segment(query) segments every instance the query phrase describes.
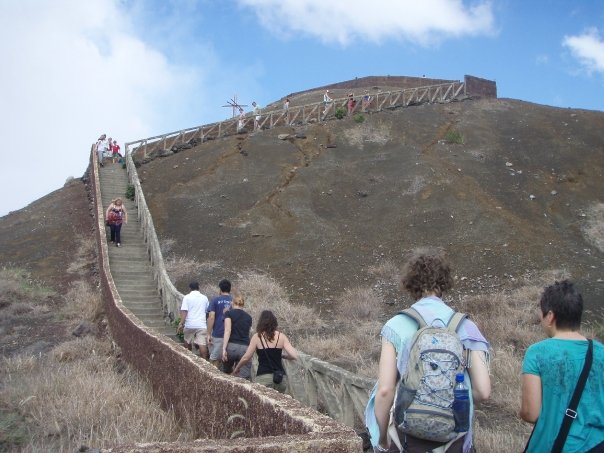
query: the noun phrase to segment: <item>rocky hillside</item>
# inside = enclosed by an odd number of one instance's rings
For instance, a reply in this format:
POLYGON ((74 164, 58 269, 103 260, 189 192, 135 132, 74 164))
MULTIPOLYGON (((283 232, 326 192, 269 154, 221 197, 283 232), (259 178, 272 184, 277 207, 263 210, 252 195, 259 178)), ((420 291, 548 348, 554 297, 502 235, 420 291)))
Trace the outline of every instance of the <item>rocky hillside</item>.
MULTIPOLYGON (((441 246, 449 252, 457 273, 457 289, 466 293, 511 286, 519 279, 545 270, 564 269, 580 283, 590 307, 602 306, 604 291, 604 112, 553 108, 509 99, 484 99, 442 104, 417 106, 305 126, 287 127, 219 139, 140 166, 139 173, 159 236, 173 244, 173 252, 204 264, 201 280, 209 282, 253 268, 273 275, 289 290, 294 300, 313 305, 328 305, 347 288, 369 285, 389 303, 401 298, 393 279, 384 277, 384 269, 396 269, 406 251, 425 245, 441 246), (283 141, 279 134, 291 134, 283 141)), ((187 281, 178 282, 183 291, 187 281)))
MULTIPOLYGON (((251 268, 275 276, 298 302, 326 308, 348 288, 370 287, 389 304, 402 298, 394 278, 406 252, 418 246, 435 245, 447 249, 454 264, 460 294, 513 286, 517 280, 546 270, 564 269, 578 281, 591 308, 601 307, 604 294, 604 112, 553 108, 509 99, 482 99, 446 104, 424 105, 375 113, 326 123, 274 129, 215 140, 141 166, 138 170, 159 234, 177 256, 192 258, 202 264, 198 279, 213 284, 223 276, 234 276, 251 268), (279 134, 291 135, 280 141, 279 134)), ((14 264, 32 270, 37 278, 60 285, 70 282, 70 272, 62 263, 79 253, 81 238, 92 237, 89 208, 83 184, 75 182, 0 220, 0 264, 14 264)), ((320 97, 321 89, 292 95, 292 106, 320 97)), ((330 90, 359 91, 364 87, 337 86, 330 90)), ((187 277, 177 284, 184 291, 187 277)))

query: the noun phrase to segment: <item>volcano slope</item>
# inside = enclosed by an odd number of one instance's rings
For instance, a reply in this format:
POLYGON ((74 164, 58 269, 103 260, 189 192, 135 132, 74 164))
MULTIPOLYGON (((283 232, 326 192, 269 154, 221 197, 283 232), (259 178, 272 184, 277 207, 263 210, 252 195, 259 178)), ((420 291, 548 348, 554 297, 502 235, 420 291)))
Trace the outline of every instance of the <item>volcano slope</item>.
MULTIPOLYGON (((295 302, 324 307, 347 288, 361 285, 374 287, 389 304, 402 298, 393 281, 379 281, 372 272, 377 266, 402 264, 403 254, 419 246, 437 246, 446 249, 457 275, 457 291, 468 293, 514 284, 517 278, 548 269, 564 269, 579 283, 591 309, 601 306, 603 298, 604 218, 604 112, 553 108, 510 99, 483 99, 403 108, 356 117, 303 126, 285 127, 218 139, 139 166, 139 176, 160 237, 171 241, 174 253, 208 264, 200 280, 213 283, 223 276, 234 275, 247 269, 268 273, 282 283, 295 302), (279 140, 278 134, 292 134, 287 140, 279 140)), ((185 280, 176 283, 184 291, 185 280)))

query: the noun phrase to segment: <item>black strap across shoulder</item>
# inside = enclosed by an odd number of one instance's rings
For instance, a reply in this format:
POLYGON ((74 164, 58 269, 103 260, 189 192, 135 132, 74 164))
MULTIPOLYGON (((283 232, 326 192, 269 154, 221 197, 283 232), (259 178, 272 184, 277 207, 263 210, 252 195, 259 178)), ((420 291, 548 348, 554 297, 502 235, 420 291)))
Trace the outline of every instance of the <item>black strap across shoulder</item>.
POLYGON ((590 371, 593 360, 593 342, 590 338, 588 341, 588 347, 584 365, 575 389, 563 419, 560 430, 552 448, 552 453, 558 453, 562 452, 563 447, 569 432, 572 423, 577 416, 578 415, 576 411, 590 371))
MULTIPOLYGON (((263 335, 259 335, 261 343, 263 346, 263 350, 268 361, 271 367, 271 371, 273 372, 280 369, 280 368, 271 358, 267 351, 268 347, 268 338, 266 344, 266 346, 263 340, 263 335)), ((279 336, 277 338, 276 344, 278 344, 279 336)))
MULTIPOLYGON (((588 339, 588 347, 585 362, 574 392, 562 422, 560 430, 552 448, 552 453, 557 453, 561 452, 569 432, 571 424, 577 416, 576 410, 578 406, 580 398, 586 383, 593 359, 593 341, 588 339)), ((534 425, 530 436, 527 442, 523 453, 526 453, 538 422, 538 419, 534 425)))

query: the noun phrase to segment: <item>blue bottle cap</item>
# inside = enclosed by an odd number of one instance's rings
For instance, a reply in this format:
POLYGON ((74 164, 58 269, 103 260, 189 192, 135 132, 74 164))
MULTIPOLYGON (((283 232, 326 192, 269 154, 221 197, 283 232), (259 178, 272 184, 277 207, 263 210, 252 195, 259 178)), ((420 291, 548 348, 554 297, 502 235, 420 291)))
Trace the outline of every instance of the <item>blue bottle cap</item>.
POLYGON ((456 376, 456 382, 463 382, 464 380, 464 373, 457 373, 456 376))

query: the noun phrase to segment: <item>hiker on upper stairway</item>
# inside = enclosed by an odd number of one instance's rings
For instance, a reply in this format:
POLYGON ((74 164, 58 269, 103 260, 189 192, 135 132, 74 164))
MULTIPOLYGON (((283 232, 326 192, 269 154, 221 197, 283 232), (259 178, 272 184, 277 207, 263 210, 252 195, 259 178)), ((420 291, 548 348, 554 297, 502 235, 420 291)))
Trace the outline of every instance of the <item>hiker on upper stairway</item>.
POLYGON ((362 111, 365 112, 366 112, 369 107, 371 103, 372 98, 371 97, 369 94, 368 90, 365 90, 362 99, 362 111))
POLYGON ((95 151, 96 149, 99 164, 102 168, 104 166, 103 161, 105 156, 109 149, 109 144, 106 137, 106 134, 102 134, 97 141, 95 145, 95 151))
POLYGON ((328 112, 330 107, 331 107, 333 100, 330 96, 329 91, 330 90, 326 90, 323 96, 323 102, 324 108, 322 114, 323 120, 324 118, 328 112))
POLYGON ((118 145, 116 140, 113 140, 113 141, 110 146, 112 157, 113 163, 114 163, 123 157, 120 152, 120 146, 118 145))
POLYGON ((356 105, 356 100, 354 99, 354 95, 352 92, 348 94, 348 99, 347 103, 348 115, 351 115, 353 112, 356 105))
POLYGON ((127 223, 128 215, 122 199, 118 197, 112 201, 107 210, 105 218, 107 223, 110 228, 110 233, 111 243, 115 243, 117 247, 121 247, 121 233, 122 223, 127 223))
POLYGON ((254 129, 255 131, 259 129, 260 125, 261 115, 261 110, 260 108, 255 101, 253 102, 252 102, 254 118, 254 129))
MULTIPOLYGON (((366 423, 375 452, 427 452, 444 446, 446 452, 469 452, 472 446, 472 411, 469 412, 469 431, 458 433, 449 420, 453 420, 452 411, 453 387, 458 372, 469 386, 470 407, 474 407, 471 400, 480 401, 489 398, 491 387, 489 372, 489 344, 474 323, 448 306, 440 297, 454 285, 450 267, 441 251, 418 250, 403 268, 402 287, 407 290, 416 302, 411 307, 415 317, 400 313, 386 322, 381 331, 382 344, 377 383, 372 392, 365 412, 366 423), (411 354, 411 341, 420 327, 416 318, 433 327, 446 327, 454 319, 458 320, 456 336, 449 332, 449 338, 454 338, 457 343, 461 357, 446 361, 441 357, 423 353, 417 356, 411 354), (417 432, 422 431, 422 438, 401 431, 397 422, 389 428, 390 411, 394 404, 397 387, 399 392, 395 413, 398 420, 408 420, 407 410, 424 404, 427 410, 418 410, 417 432), (406 395, 398 384, 398 377, 416 370, 426 370, 427 374, 438 376, 444 382, 435 382, 433 386, 430 379, 418 380, 426 383, 421 392, 414 388, 406 395), (447 441, 434 441, 438 420, 443 420, 440 437, 450 439, 447 441), (440 405, 444 406, 434 412, 448 413, 447 417, 422 416, 440 405), (426 396, 430 401, 420 400, 426 396), (416 365, 406 367, 411 363, 416 365)), ((442 328, 437 331, 451 332, 448 328, 442 328)))

